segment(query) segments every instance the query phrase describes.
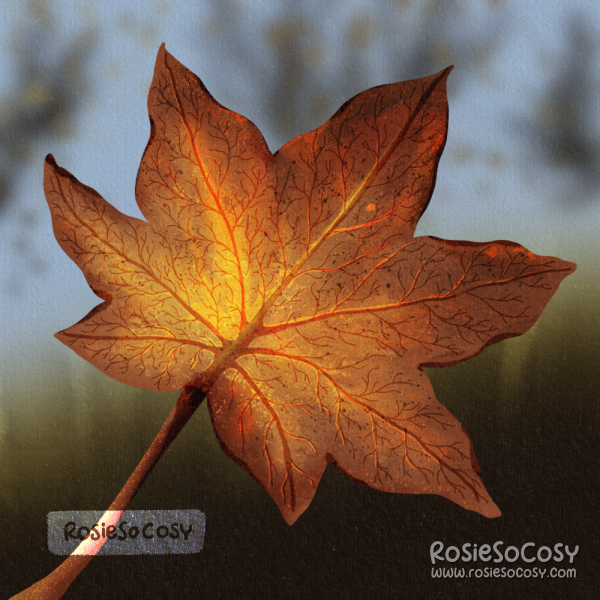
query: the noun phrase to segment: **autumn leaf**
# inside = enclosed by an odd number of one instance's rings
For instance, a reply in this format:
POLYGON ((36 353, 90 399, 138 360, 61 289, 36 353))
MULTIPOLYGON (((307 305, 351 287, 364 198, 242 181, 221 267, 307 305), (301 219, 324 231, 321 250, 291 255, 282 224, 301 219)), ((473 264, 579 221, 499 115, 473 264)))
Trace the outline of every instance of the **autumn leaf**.
POLYGON ((324 126, 296 138, 272 155, 258 129, 248 120, 216 103, 200 80, 161 47, 148 100, 151 133, 138 174, 135 197, 146 221, 126 216, 47 157, 44 185, 58 242, 81 269, 93 291, 105 301, 57 338, 114 379, 145 389, 168 391, 192 386, 208 394, 209 411, 221 446, 272 496, 290 525, 309 506, 328 461, 352 481, 387 492, 438 494, 490 518, 501 514, 483 486, 470 438, 458 420, 439 403, 422 368, 454 365, 479 353, 488 345, 529 330, 573 264, 534 254, 512 242, 473 243, 414 236, 415 225, 430 201, 447 132, 448 111, 445 84, 450 68, 429 77, 373 88, 350 99, 324 126))

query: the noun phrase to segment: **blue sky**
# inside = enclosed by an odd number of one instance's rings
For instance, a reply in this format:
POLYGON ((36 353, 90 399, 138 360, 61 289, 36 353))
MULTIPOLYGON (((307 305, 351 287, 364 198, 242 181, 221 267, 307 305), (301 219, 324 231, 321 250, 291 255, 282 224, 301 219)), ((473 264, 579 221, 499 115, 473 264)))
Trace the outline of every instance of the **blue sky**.
MULTIPOLYGON (((14 188, 9 209, 0 215, 0 327, 2 332, 0 381, 10 379, 14 362, 70 353, 52 335, 83 317, 98 302, 80 272, 55 242, 42 188, 43 157, 51 151, 58 162, 124 212, 139 216, 133 195, 137 168, 149 134, 146 99, 158 46, 164 41, 172 54, 200 77, 217 100, 258 124, 273 152, 288 139, 275 122, 273 103, 280 85, 282 64, 277 52, 278 34, 295 37, 304 62, 301 81, 285 90, 292 109, 300 114, 291 127, 311 129, 319 125, 347 99, 370 86, 431 74, 417 70, 427 61, 409 62, 424 38, 441 42, 432 61, 452 60, 456 66, 450 84, 450 119, 449 136, 431 204, 417 232, 453 239, 518 241, 536 253, 555 255, 579 263, 578 278, 570 278, 560 293, 573 293, 579 282, 594 278, 600 220, 600 195, 574 171, 544 162, 544 139, 535 127, 549 87, 572 66, 568 59, 575 22, 584 23, 590 33, 600 31, 600 10, 595 0, 572 2, 529 0, 455 2, 443 17, 425 1, 370 2, 346 1, 288 3, 274 0, 184 3, 180 0, 96 3, 62 0, 51 4, 55 20, 52 47, 30 48, 33 53, 51 53, 74 36, 95 31, 96 41, 89 63, 90 87, 73 123, 72 136, 48 136, 36 142, 14 188), (31 215, 34 226, 23 230, 24 215, 31 215)), ((0 89, 10 90, 18 78, 8 44, 23 31, 36 26, 36 13, 4 0, 0 28, 5 51, 1 54, 0 89)), ((591 98, 600 93, 599 50, 592 44, 587 74, 591 98)), ((590 136, 600 137, 600 110, 588 101, 586 115, 590 136)), ((583 90, 573 87, 573 104, 583 90)))

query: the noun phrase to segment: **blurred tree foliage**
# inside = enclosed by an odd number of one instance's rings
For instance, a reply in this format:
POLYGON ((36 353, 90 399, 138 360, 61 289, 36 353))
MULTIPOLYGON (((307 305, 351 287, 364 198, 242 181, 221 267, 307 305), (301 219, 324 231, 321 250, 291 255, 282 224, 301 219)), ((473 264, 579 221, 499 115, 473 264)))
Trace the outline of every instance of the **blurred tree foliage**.
POLYGON ((530 143, 537 147, 545 166, 571 174, 570 186, 575 182, 576 193, 569 189, 569 205, 584 204, 590 199, 597 196, 596 191, 600 178, 600 132, 598 126, 598 82, 593 71, 598 57, 597 34, 588 22, 579 17, 574 17, 567 28, 568 42, 563 49, 563 55, 553 62, 553 70, 543 97, 539 99, 537 112, 528 127, 530 143))
MULTIPOLYGON (((56 21, 52 5, 44 0, 31 0, 26 6, 27 18, 14 28, 8 50, 13 58, 15 89, 4 91, 0 96, 0 213, 4 212, 12 199, 11 190, 31 156, 34 145, 44 138, 67 136, 72 130, 74 117, 84 98, 88 86, 86 76, 86 63, 95 43, 95 34, 87 30, 72 38, 66 39, 57 34, 56 21)), ((26 218, 23 225, 31 225, 26 218)))
POLYGON ((276 148, 295 136, 317 127, 335 111, 343 101, 376 83, 367 79, 373 73, 382 78, 378 83, 386 83, 424 76, 443 69, 454 62, 461 65, 461 71, 452 75, 451 92, 476 67, 483 70, 500 47, 502 28, 508 16, 501 1, 490 2, 488 9, 496 17, 479 23, 468 2, 461 0, 401 0, 375 6, 359 2, 349 4, 337 0, 328 5, 327 15, 335 15, 335 21, 316 18, 313 6, 272 2, 277 8, 274 16, 265 17, 262 32, 248 27, 246 16, 251 4, 233 0, 213 0, 208 31, 218 37, 232 59, 257 75, 256 80, 268 82, 262 89, 262 113, 270 115, 275 126, 276 148), (257 53, 257 33, 266 43, 265 52, 257 53))

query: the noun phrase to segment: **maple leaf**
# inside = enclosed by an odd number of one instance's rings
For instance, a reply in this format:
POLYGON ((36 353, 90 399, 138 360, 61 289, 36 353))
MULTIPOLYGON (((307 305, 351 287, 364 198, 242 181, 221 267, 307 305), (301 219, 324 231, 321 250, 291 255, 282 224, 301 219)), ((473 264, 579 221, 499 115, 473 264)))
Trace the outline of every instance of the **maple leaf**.
POLYGON ((438 162, 446 140, 448 113, 445 84, 450 68, 429 77, 372 88, 352 98, 324 125, 291 141, 273 155, 253 123, 217 103, 199 80, 161 46, 148 99, 151 133, 139 170, 135 196, 146 221, 126 216, 47 157, 44 183, 57 241, 83 272, 90 286, 104 301, 77 324, 57 334, 58 339, 112 378, 141 388, 165 391, 193 387, 207 394, 210 413, 221 447, 266 489, 290 525, 309 506, 328 461, 351 480, 382 491, 438 494, 490 518, 501 514, 484 487, 469 436, 458 420, 438 402, 422 366, 451 366, 475 355, 492 343, 528 331, 565 276, 574 271, 575 264, 536 255, 512 242, 473 243, 414 236, 415 228, 432 195, 438 162))

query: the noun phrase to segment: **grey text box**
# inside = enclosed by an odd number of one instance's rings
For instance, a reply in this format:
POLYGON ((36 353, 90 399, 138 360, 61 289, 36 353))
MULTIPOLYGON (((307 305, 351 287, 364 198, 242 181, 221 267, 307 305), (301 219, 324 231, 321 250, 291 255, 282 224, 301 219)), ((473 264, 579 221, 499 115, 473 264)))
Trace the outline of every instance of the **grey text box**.
POLYGON ((115 511, 57 511, 48 513, 48 548, 53 554, 68 555, 77 550, 77 554, 118 555, 155 554, 186 554, 200 552, 203 546, 206 519, 204 513, 199 510, 180 510, 147 510, 125 511, 121 514, 115 511), (99 550, 94 550, 99 544, 103 544, 99 550))

